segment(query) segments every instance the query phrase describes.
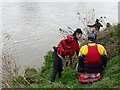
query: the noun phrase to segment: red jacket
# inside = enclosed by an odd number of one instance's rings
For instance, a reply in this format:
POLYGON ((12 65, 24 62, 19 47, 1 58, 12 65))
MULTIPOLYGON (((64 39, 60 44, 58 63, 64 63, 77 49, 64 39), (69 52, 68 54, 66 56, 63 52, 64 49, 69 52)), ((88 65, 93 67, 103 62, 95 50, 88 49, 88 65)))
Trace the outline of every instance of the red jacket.
POLYGON ((65 40, 61 40, 58 45, 57 53, 62 56, 64 57, 65 56, 71 56, 69 57, 74 56, 76 50, 76 52, 79 52, 80 47, 78 42, 77 41, 74 37, 73 35, 68 35, 65 40))

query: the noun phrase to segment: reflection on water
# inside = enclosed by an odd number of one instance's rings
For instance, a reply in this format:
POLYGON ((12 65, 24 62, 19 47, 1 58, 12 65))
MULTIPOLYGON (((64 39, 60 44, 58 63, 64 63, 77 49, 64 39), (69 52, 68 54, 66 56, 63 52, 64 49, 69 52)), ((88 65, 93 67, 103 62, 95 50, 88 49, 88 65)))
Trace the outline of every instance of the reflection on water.
POLYGON ((40 68, 41 67, 44 60, 44 57, 47 51, 52 50, 52 47, 57 44, 62 37, 62 36, 58 31, 59 28, 64 28, 62 29, 68 30, 68 26, 73 27, 71 28, 76 29, 78 27, 84 28, 83 27, 82 23, 78 20, 77 12, 81 12, 81 18, 84 18, 86 15, 86 9, 90 7, 90 8, 94 8, 96 12, 96 18, 98 18, 103 15, 108 17, 109 21, 113 23, 117 22, 118 15, 117 12, 117 3, 102 3, 104 2, 98 3, 85 3, 81 2, 77 3, 78 2, 72 3, 71 2, 65 3, 66 2, 61 3, 55 2, 57 3, 48 2, 42 3, 44 2, 13 2, 5 3, 5 1, 2 5, 2 27, 3 33, 9 33, 11 38, 12 39, 7 40, 3 37, 3 51, 11 53, 14 59, 21 67, 28 66, 40 68), (19 61, 15 55, 15 47, 18 55, 19 61))

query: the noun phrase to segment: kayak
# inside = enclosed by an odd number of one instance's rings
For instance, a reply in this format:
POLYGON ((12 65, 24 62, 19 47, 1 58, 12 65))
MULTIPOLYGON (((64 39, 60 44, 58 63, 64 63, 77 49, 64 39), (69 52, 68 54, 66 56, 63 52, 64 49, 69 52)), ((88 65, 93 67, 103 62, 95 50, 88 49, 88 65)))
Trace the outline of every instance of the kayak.
POLYGON ((94 73, 89 73, 85 72, 81 73, 78 72, 77 74, 77 78, 79 82, 84 83, 91 83, 99 80, 102 79, 102 73, 96 73, 92 72, 94 73))

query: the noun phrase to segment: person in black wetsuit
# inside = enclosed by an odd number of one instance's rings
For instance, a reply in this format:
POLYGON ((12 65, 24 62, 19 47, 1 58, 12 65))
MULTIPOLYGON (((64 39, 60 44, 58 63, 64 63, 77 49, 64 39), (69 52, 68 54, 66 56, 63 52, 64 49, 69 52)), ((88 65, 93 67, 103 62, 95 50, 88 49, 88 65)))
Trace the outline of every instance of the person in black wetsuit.
POLYGON ((93 27, 97 30, 95 31, 99 31, 101 26, 102 28, 103 26, 99 21, 99 19, 96 19, 95 24, 91 25, 86 25, 89 27, 93 27))

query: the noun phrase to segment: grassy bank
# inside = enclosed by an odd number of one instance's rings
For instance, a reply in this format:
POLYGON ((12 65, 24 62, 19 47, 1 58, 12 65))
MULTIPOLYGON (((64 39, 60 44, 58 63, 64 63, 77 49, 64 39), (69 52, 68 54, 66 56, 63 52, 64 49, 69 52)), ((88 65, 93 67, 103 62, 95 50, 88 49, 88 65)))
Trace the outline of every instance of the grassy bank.
POLYGON ((120 57, 119 53, 120 49, 120 42, 118 33, 120 33, 120 25, 116 25, 118 26, 113 26, 108 28, 104 31, 99 33, 98 36, 98 42, 104 45, 108 52, 109 58, 110 56, 110 61, 108 63, 106 69, 105 67, 103 78, 99 81, 95 82, 91 84, 82 84, 78 82, 76 77, 75 68, 67 67, 66 67, 62 73, 62 78, 56 77, 56 79, 55 83, 50 83, 50 79, 52 72, 53 59, 52 56, 52 51, 49 51, 45 57, 44 56, 45 60, 44 65, 41 70, 42 71, 37 71, 33 68, 26 68, 24 75, 25 76, 19 76, 14 78, 14 79, 11 83, 11 87, 18 88, 120 88, 120 57))
POLYGON ((12 86, 18 88, 16 87, 25 88, 120 88, 120 76, 119 78, 120 74, 120 56, 117 56, 111 59, 107 65, 106 70, 105 68, 103 79, 97 82, 95 82, 92 84, 82 84, 78 82, 76 78, 75 69, 73 68, 68 67, 66 68, 65 69, 62 73, 63 73, 62 78, 56 77, 56 79, 55 83, 50 84, 50 79, 52 71, 52 56, 51 58, 52 52, 50 51, 45 57, 45 65, 46 66, 42 67, 42 71, 35 74, 34 71, 35 70, 31 68, 30 70, 30 67, 28 73, 29 71, 28 77, 26 77, 26 80, 24 77, 20 76, 14 79, 12 83, 12 86))

